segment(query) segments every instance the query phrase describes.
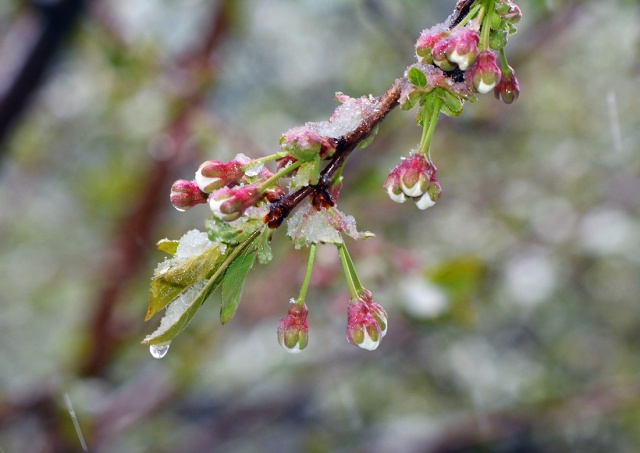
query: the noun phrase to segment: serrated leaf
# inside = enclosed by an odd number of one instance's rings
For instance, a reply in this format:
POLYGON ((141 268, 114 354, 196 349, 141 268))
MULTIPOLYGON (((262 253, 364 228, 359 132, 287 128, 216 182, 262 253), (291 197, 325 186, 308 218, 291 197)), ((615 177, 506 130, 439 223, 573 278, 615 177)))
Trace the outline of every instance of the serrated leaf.
POLYGON ((420 69, 413 67, 407 72, 407 79, 415 86, 419 88, 425 88, 427 84, 427 79, 424 73, 420 69))
POLYGON ((439 97, 442 101, 440 109, 443 113, 448 116, 453 117, 459 116, 462 112, 463 108, 463 104, 460 98, 454 94, 450 92, 445 90, 440 89, 436 90, 439 97))
POLYGON ((236 245, 243 242, 254 233, 257 229, 261 228, 264 224, 261 219, 249 218, 247 219, 243 218, 234 222, 226 222, 219 219, 214 216, 205 219, 205 227, 208 236, 211 241, 230 245, 236 245))
POLYGON ((217 266, 204 284, 202 281, 190 286, 179 293, 170 303, 158 329, 144 339, 142 343, 148 345, 161 344, 169 342, 185 328, 205 301, 220 284, 227 269, 246 249, 248 245, 253 244, 258 236, 258 232, 256 230, 244 243, 234 248, 232 252, 227 251, 223 261, 219 262, 217 266))
POLYGON ((273 256, 271 248, 270 239, 272 235, 273 230, 269 228, 264 228, 260 236, 257 249, 257 254, 258 260, 262 265, 266 265, 272 260, 273 256))
POLYGON ((150 288, 150 294, 147 313, 146 312, 145 321, 149 319, 159 311, 173 301, 175 297, 188 287, 194 284, 207 279, 221 263, 224 257, 220 252, 219 244, 212 243, 212 247, 206 250, 201 254, 184 260, 176 261, 169 265, 168 269, 160 273, 152 278, 150 288))
POLYGON ((178 240, 170 240, 165 238, 165 239, 160 240, 157 244, 157 248, 158 250, 166 253, 172 256, 176 253, 179 242, 178 240))
POLYGON ((237 309, 244 284, 245 279, 255 260, 256 256, 256 252, 252 251, 246 254, 242 254, 231 263, 226 270, 222 283, 222 299, 220 313, 220 320, 223 325, 232 319, 237 309))
POLYGON ((313 160, 302 164, 298 169, 290 184, 290 190, 296 190, 302 187, 318 183, 320 170, 320 158, 319 155, 313 160))

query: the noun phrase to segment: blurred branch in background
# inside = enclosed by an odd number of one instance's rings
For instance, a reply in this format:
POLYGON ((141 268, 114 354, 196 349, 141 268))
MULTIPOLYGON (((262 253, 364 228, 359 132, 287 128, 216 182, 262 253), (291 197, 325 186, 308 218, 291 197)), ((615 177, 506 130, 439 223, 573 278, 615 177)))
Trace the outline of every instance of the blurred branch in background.
POLYGON ((59 0, 55 1, 33 0, 27 10, 10 29, 0 48, 0 160, 6 149, 6 141, 12 127, 27 107, 30 98, 44 79, 47 71, 60 51, 65 40, 73 30, 85 5, 84 0, 59 0))

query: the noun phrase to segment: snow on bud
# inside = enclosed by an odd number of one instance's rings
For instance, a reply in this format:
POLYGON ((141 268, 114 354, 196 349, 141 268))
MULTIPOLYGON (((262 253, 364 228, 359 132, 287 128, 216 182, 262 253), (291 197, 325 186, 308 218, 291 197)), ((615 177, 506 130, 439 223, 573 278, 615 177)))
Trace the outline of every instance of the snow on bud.
POLYGON ((435 184, 440 188, 435 177, 437 169, 423 154, 414 154, 409 157, 402 160, 400 164, 393 169, 389 174, 383 186, 386 190, 392 200, 399 203, 403 203, 407 197, 414 199, 420 209, 425 209, 433 205, 439 196, 435 188, 429 193, 431 186, 435 184), (431 199, 433 194, 435 199, 431 199))
POLYGON ((322 158, 331 156, 335 150, 326 138, 311 130, 305 126, 300 126, 291 129, 281 136, 280 142, 282 149, 287 152, 293 157, 306 162, 311 161, 319 154, 322 158))
MULTIPOLYGON (((349 342, 361 348, 372 351, 376 349, 379 345, 383 335, 381 326, 374 316, 369 303, 366 300, 361 299, 350 302, 348 307, 346 336, 349 342)), ((385 323, 385 332, 386 334, 386 321, 385 323)), ((381 314, 378 310, 377 315, 381 314)))
POLYGON ((248 185, 234 188, 224 187, 213 192, 209 197, 209 204, 214 216, 224 221, 232 221, 237 219, 250 207, 255 205, 260 198, 261 194, 257 187, 253 185, 248 185))
POLYGON ((178 180, 173 183, 171 188, 170 197, 171 202, 176 209, 180 211, 184 211, 198 204, 207 203, 206 194, 201 191, 196 181, 178 180))
POLYGON ((431 65, 433 62, 432 50, 437 43, 448 35, 448 31, 440 25, 423 30, 415 45, 416 53, 419 62, 423 62, 431 65))
POLYGON ((499 68, 496 63, 496 55, 489 50, 483 50, 477 57, 475 61, 465 74, 465 80, 477 93, 486 94, 493 90, 500 81, 501 77, 501 73, 499 68))
POLYGON ((468 27, 462 27, 460 28, 455 28, 451 31, 450 35, 436 43, 432 51, 434 62, 444 70, 452 70, 456 65, 464 72, 475 59, 477 55, 477 49, 479 41, 479 35, 477 31, 468 27))
POLYGON ((243 165, 240 161, 234 160, 225 163, 215 160, 203 162, 195 175, 195 180, 199 187, 203 192, 210 193, 215 190, 219 189, 232 183, 238 182, 244 175, 243 165))
POLYGON ((388 318, 387 314, 384 308, 379 304, 373 301, 372 294, 369 290, 365 289, 363 294, 361 298, 367 305, 372 315, 381 328, 381 334, 383 338, 386 335, 388 318))
POLYGON ((494 94, 497 99, 501 99, 505 104, 510 104, 519 98, 519 84, 513 69, 509 66, 509 72, 502 71, 501 79, 494 89, 494 94))
POLYGON ((295 300, 291 299, 292 306, 288 311, 287 316, 281 318, 278 324, 277 329, 278 342, 287 352, 294 353, 298 353, 307 346, 308 340, 308 325, 307 321, 308 309, 306 304, 299 305, 295 304, 295 300))

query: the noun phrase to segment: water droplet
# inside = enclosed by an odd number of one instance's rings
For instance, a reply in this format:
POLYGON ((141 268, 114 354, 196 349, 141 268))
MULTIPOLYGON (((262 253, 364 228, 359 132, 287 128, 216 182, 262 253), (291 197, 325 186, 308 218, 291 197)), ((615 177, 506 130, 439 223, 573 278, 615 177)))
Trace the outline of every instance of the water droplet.
POLYGON ((164 357, 167 353, 169 349, 170 345, 171 344, 164 344, 160 345, 151 345, 150 348, 150 352, 153 357, 157 359, 160 359, 164 357))

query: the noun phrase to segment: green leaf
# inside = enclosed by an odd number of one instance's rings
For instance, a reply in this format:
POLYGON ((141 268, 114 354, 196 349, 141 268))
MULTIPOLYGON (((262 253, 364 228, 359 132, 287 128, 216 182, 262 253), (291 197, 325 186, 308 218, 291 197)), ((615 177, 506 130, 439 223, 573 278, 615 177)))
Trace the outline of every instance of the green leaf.
POLYGON ((220 314, 220 320, 223 325, 232 319, 237 309, 244 284, 245 279, 255 260, 256 256, 256 252, 252 251, 246 254, 242 254, 229 265, 225 273, 222 282, 222 298, 220 314))
POLYGON ((251 218, 239 220, 234 222, 224 222, 213 215, 205 220, 205 226, 208 236, 211 241, 230 245, 236 245, 242 243, 258 229, 264 225, 262 219, 251 218))
POLYGON ((170 240, 166 238, 161 240, 157 243, 157 246, 158 250, 166 253, 172 256, 176 253, 179 242, 180 241, 174 240, 170 240))
POLYGON ((459 116, 462 112, 463 108, 463 104, 461 99, 457 96, 449 91, 442 89, 435 90, 442 101, 440 109, 444 114, 448 116, 453 117, 459 116))
MULTIPOLYGON (((232 263, 247 250, 248 246, 255 243, 259 233, 255 231, 245 242, 230 250, 217 261, 214 270, 206 282, 200 281, 184 289, 167 305, 167 309, 158 329, 144 339, 142 344, 161 344, 169 342, 185 328, 205 301, 222 282, 227 270, 232 263)), ((217 251, 220 245, 215 244, 217 251)))
POLYGON ((171 302, 183 291, 188 287, 206 279, 219 267, 224 257, 220 252, 219 244, 212 243, 212 247, 206 250, 202 253, 196 256, 182 260, 173 259, 168 261, 168 266, 152 278, 150 288, 150 294, 147 313, 144 320, 148 320, 160 310, 165 307, 171 302))
POLYGON ((258 260, 262 265, 266 265, 272 260, 273 256, 271 248, 270 239, 272 235, 273 231, 269 227, 265 227, 262 232, 260 236, 258 244, 257 253, 258 260))
POLYGON ((415 86, 419 88, 425 88, 427 84, 427 79, 424 73, 420 69, 413 67, 408 71, 407 76, 408 80, 415 86))
POLYGON ((317 184, 319 179, 320 167, 320 158, 318 154, 315 159, 311 161, 303 163, 298 169, 290 184, 290 190, 296 190, 305 186, 317 184))

